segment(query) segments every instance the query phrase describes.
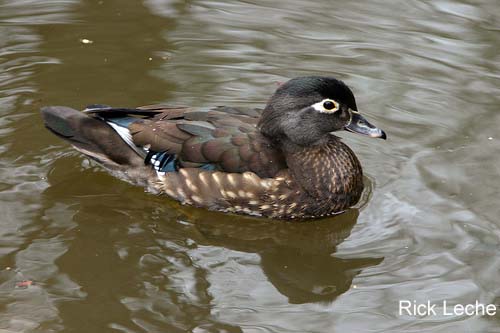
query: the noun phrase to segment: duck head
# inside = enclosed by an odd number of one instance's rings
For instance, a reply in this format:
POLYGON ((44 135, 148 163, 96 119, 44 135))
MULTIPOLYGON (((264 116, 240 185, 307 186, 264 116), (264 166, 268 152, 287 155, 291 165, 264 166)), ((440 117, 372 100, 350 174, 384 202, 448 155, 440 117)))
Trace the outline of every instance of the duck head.
POLYGON ((386 133, 369 123, 358 111, 353 93, 345 83, 332 77, 311 76, 295 78, 281 85, 270 99, 263 112, 258 126, 263 135, 282 144, 291 144, 305 147, 320 144, 334 131, 345 130, 375 138, 386 139, 386 133))

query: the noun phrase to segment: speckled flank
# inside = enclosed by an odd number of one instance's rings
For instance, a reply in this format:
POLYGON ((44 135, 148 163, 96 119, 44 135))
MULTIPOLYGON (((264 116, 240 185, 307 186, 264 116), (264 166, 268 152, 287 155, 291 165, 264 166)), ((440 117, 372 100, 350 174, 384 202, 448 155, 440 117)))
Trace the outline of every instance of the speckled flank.
POLYGON ((178 173, 168 173, 159 177, 158 186, 164 193, 183 203, 228 212, 239 213, 262 216, 273 216, 272 210, 279 210, 281 205, 283 212, 287 209, 284 203, 288 196, 282 193, 281 197, 276 193, 283 190, 292 191, 286 186, 285 177, 267 178, 262 179, 252 172, 246 172, 241 174, 231 173, 230 174, 216 171, 208 171, 192 168, 181 169, 178 173))
POLYGON ((355 204, 359 199, 363 188, 362 181, 362 172, 358 161, 350 149, 338 140, 333 138, 329 144, 302 152, 296 152, 297 156, 290 156, 294 169, 293 173, 288 169, 282 170, 275 178, 261 178, 252 172, 236 173, 228 173, 190 168, 181 169, 178 173, 168 173, 160 176, 156 186, 159 190, 182 203, 227 212, 279 218, 299 218, 325 216, 335 214, 355 204))

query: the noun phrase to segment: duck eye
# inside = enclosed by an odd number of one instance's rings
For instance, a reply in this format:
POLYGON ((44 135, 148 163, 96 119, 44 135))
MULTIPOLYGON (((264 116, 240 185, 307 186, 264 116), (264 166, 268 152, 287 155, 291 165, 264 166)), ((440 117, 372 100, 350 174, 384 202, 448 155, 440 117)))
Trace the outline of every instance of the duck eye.
POLYGON ((335 104, 331 101, 326 101, 323 103, 323 107, 328 110, 332 110, 335 106, 335 104))
POLYGON ((323 103, 323 107, 327 110, 331 110, 335 109, 336 105, 335 104, 333 101, 326 101, 323 103))
POLYGON ((330 99, 325 99, 323 100, 311 105, 312 108, 321 113, 333 113, 339 110, 340 105, 339 104, 339 103, 334 100, 330 99))

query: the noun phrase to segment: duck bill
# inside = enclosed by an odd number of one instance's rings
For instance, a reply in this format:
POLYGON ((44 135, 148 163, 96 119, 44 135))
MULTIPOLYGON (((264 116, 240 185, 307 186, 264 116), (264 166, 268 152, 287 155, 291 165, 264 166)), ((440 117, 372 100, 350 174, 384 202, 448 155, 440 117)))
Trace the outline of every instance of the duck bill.
POLYGON ((369 123, 367 120, 356 111, 350 110, 351 115, 351 119, 348 125, 344 127, 344 129, 351 132, 360 134, 368 136, 374 138, 380 138, 385 140, 386 136, 385 132, 369 123))

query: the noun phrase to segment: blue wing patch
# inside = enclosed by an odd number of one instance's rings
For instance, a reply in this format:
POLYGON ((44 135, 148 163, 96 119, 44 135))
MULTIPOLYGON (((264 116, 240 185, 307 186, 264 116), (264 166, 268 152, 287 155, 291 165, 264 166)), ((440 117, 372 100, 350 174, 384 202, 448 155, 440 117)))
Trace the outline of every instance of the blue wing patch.
MULTIPOLYGON (((179 170, 179 162, 175 154, 169 154, 165 152, 157 152, 149 151, 145 159, 145 165, 151 165, 159 173, 175 172, 179 170)), ((215 165, 206 163, 199 167, 202 169, 208 171, 212 171, 216 169, 215 165)))
POLYGON ((167 172, 174 172, 178 170, 178 164, 177 159, 175 155, 164 152, 154 152, 150 151, 147 155, 145 161, 145 165, 152 165, 154 169, 158 172, 166 173, 167 172))

